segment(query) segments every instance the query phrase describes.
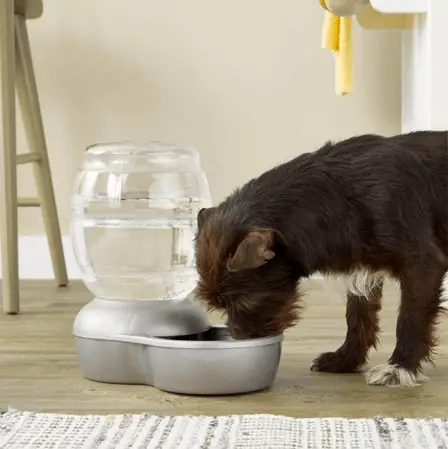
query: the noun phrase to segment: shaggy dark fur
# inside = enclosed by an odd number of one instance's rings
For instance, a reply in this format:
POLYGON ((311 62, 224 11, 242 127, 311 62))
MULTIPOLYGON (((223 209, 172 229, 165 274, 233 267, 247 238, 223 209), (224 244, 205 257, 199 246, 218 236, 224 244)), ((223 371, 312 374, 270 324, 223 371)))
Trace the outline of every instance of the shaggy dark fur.
MULTIPOLYGON (((448 268, 448 155, 446 132, 417 132, 388 138, 377 135, 364 135, 325 145, 317 151, 301 155, 262 174, 234 192, 218 206, 199 211, 196 243, 196 257, 199 276, 198 294, 209 306, 226 312, 232 333, 237 338, 258 337, 280 333, 297 322, 300 302, 297 290, 300 279, 317 272, 328 274, 349 274, 362 268, 373 272, 384 271, 400 282, 402 297, 397 326, 397 344, 389 362, 417 374, 423 361, 429 361, 435 344, 434 327, 439 308, 442 279, 448 268)), ((347 337, 342 347, 335 352, 322 354, 314 363, 313 369, 332 372, 350 372, 356 370, 366 362, 369 348, 376 346, 382 285, 380 284, 366 297, 355 297, 349 294, 347 300, 347 337)))

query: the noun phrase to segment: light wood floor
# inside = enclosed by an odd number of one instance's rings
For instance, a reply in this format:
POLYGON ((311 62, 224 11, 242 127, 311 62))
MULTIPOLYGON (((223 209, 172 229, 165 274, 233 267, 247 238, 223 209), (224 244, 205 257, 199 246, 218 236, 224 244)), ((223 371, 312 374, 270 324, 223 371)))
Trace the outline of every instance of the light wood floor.
MULTIPOLYGON (((275 385, 268 391, 240 396, 209 398, 171 395, 146 386, 125 386, 96 383, 84 379, 78 364, 71 329, 75 314, 91 297, 80 283, 74 283, 68 288, 56 289, 51 282, 24 282, 22 286, 23 312, 17 316, 0 316, 0 410, 6 410, 8 406, 29 411, 92 413, 112 413, 145 412, 156 414, 196 414, 271 413, 299 417, 339 416, 354 417, 382 415, 393 416, 448 416, 448 317, 442 317, 439 329, 441 340, 436 368, 428 367, 429 382, 420 388, 405 390, 366 386, 362 375, 330 375, 309 372, 309 367, 313 358, 321 352, 336 349, 345 334, 343 294, 324 289, 320 283, 309 284, 306 298, 307 306, 301 323, 286 334, 281 363, 275 385)), ((384 362, 393 349, 397 298, 396 289, 388 285, 382 317, 381 349, 372 355, 371 364, 384 362)))

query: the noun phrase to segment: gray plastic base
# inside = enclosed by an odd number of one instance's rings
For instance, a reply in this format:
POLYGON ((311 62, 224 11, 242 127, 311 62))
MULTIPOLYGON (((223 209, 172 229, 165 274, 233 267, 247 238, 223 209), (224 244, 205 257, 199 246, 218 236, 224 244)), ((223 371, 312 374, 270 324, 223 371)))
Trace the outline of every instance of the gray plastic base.
POLYGON ((131 384, 146 384, 168 392, 196 395, 222 395, 244 393, 265 389, 271 386, 276 375, 280 359, 283 336, 237 341, 231 340, 228 330, 225 326, 214 326, 209 331, 195 336, 188 340, 173 339, 126 335, 118 335, 109 339, 75 338, 80 362, 87 378, 101 382, 131 384))
POLYGON ((83 307, 76 316, 73 327, 73 334, 78 337, 93 338, 109 337, 118 334, 144 335, 165 337, 185 335, 189 335, 206 331, 210 326, 207 316, 197 303, 191 296, 181 300, 141 301, 111 300, 96 298, 83 307))

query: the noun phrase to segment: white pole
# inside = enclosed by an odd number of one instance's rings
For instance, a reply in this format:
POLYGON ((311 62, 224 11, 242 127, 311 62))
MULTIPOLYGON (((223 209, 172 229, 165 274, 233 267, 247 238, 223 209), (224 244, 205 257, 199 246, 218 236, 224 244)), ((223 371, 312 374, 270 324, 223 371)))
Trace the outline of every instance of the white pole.
MULTIPOLYGON (((413 29, 402 31, 402 131, 407 132, 415 130, 448 130, 448 53, 446 49, 448 45, 448 0, 431 0, 428 4, 428 11, 424 14, 416 14, 413 18, 413 29)), ((401 1, 403 5, 407 1, 401 1)))

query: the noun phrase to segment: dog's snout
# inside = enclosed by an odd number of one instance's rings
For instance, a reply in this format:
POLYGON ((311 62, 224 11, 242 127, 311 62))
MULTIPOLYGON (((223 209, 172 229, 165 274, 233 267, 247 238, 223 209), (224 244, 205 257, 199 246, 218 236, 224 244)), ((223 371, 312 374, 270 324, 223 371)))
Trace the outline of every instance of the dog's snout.
POLYGON ((249 338, 245 333, 244 330, 237 326, 229 319, 227 319, 226 323, 225 323, 229 330, 231 336, 236 340, 240 340, 244 339, 249 338))

